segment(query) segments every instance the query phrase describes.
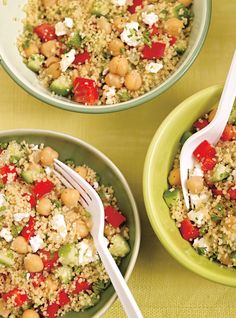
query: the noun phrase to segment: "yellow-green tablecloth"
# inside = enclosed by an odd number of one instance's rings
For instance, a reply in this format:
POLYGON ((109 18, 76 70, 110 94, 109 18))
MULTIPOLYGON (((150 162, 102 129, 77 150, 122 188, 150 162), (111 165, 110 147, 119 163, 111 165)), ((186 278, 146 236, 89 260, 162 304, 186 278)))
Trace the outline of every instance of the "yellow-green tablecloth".
MULTIPOLYGON (((213 11, 211 27, 205 45, 195 63, 183 78, 167 92, 148 104, 124 112, 102 115, 88 115, 65 112, 41 103, 29 95, 14 83, 0 67, 0 129, 25 128, 37 128, 57 130, 80 138, 92 144, 102 151, 121 169, 128 181, 136 199, 140 214, 142 226, 142 239, 140 252, 137 263, 129 282, 130 287, 142 311, 145 318, 163 318, 236 317, 236 290, 210 282, 201 278, 179 265, 162 247, 151 228, 145 210, 142 193, 142 175, 145 156, 150 142, 156 130, 162 121, 174 107, 187 97, 204 88, 224 81, 236 44, 236 0, 213 0, 213 11)), ((126 316, 117 300, 103 318, 121 318, 126 316)))

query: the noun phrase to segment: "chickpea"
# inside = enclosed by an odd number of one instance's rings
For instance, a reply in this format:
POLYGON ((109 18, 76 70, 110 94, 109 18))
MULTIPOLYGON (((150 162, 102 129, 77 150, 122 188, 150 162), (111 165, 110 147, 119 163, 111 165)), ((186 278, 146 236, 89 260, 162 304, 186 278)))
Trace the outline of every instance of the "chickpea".
POLYGON ((41 151, 40 156, 40 160, 43 165, 48 166, 52 165, 54 163, 54 159, 57 159, 59 155, 57 152, 50 147, 46 147, 41 151))
POLYGON ((57 51, 57 41, 55 40, 51 40, 42 44, 40 50, 43 55, 48 58, 52 56, 55 56, 57 51))
POLYGON ((190 192, 194 194, 198 194, 202 191, 204 186, 204 182, 203 177, 199 176, 191 176, 187 181, 187 187, 190 192))
POLYGON ((25 269, 29 272, 34 272, 32 273, 40 272, 42 271, 44 267, 43 263, 41 259, 38 255, 34 254, 28 254, 24 259, 24 265, 25 269))
POLYGON ((132 90, 136 90, 140 89, 140 88, 142 84, 142 80, 141 76, 138 71, 134 70, 131 71, 131 72, 126 75, 125 80, 125 85, 127 89, 132 90))
POLYGON ((81 166, 77 166, 75 169, 76 172, 80 174, 80 176, 84 178, 85 179, 87 175, 88 171, 86 167, 81 166))
POLYGON ((117 56, 113 57, 108 66, 111 73, 116 74, 121 76, 125 76, 128 72, 129 68, 128 60, 124 57, 120 56, 117 56))
POLYGON ((232 259, 227 255, 222 255, 219 259, 221 263, 227 266, 230 265, 234 264, 233 263, 232 259))
POLYGON ((27 58, 34 54, 37 54, 39 52, 38 45, 37 47, 36 43, 30 43, 30 45, 26 48, 24 50, 25 54, 27 58))
POLYGON ((170 171, 168 178, 169 183, 172 187, 174 185, 179 185, 181 184, 180 175, 180 169, 178 168, 174 168, 174 169, 170 171))
POLYGON ((114 56, 117 56, 121 54, 121 50, 124 48, 124 44, 123 43, 120 39, 117 38, 113 40, 109 43, 109 49, 110 53, 114 56))
POLYGON ((105 78, 105 80, 106 84, 110 87, 120 88, 122 87, 122 83, 121 78, 119 75, 115 75, 115 74, 108 73, 105 78))
POLYGON ((29 249, 29 246, 27 242, 24 237, 20 236, 16 237, 13 241, 11 245, 11 248, 16 252, 20 254, 24 254, 28 253, 29 249))
POLYGON ((114 17, 113 26, 115 29, 116 30, 120 33, 122 32, 124 28, 126 23, 126 19, 120 16, 119 16, 115 18, 114 17))
POLYGON ((52 208, 52 204, 50 200, 51 199, 45 198, 41 198, 43 199, 40 199, 36 207, 36 211, 41 215, 45 216, 49 216, 51 214, 52 208))
POLYGON ((217 111, 217 108, 213 108, 215 109, 212 109, 208 116, 208 121, 211 122, 214 118, 217 111))
POLYGON ((178 36, 181 31, 183 27, 184 26, 183 21, 180 20, 176 18, 171 18, 167 20, 165 24, 165 28, 168 34, 172 36, 178 36))
POLYGON ((192 4, 192 0, 177 0, 186 7, 190 6, 192 4))
POLYGON ((54 63, 49 66, 45 71, 47 76, 51 77, 53 79, 58 79, 56 78, 60 77, 61 73, 60 64, 58 61, 58 63, 54 63))
POLYGON ((61 195, 61 199, 64 204, 68 207, 75 207, 80 199, 80 193, 75 189, 68 189, 70 188, 63 190, 62 194, 61 195))
POLYGON ((32 309, 29 309, 25 310, 22 316, 22 318, 40 318, 39 314, 34 310, 32 309))
POLYGON ((57 2, 57 0, 42 0, 42 4, 46 7, 50 7, 56 4, 57 2))
POLYGON ((76 235, 77 237, 82 239, 83 238, 87 237, 89 234, 89 230, 85 223, 85 222, 80 219, 76 220, 73 224, 74 230, 75 228, 76 235))
POLYGON ((98 26, 100 30, 104 31, 106 34, 110 34, 112 32, 112 28, 111 25, 105 17, 100 17, 97 23, 98 26))
POLYGON ((225 228, 232 233, 235 233, 236 231, 236 216, 231 215, 229 216, 226 218, 225 217, 224 224, 225 228))
POLYGON ((10 311, 7 307, 6 302, 2 299, 0 299, 0 316, 4 317, 2 318, 6 318, 10 315, 10 311))
POLYGON ((48 58, 45 62, 45 66, 48 67, 53 64, 59 62, 60 60, 58 57, 52 56, 48 58))

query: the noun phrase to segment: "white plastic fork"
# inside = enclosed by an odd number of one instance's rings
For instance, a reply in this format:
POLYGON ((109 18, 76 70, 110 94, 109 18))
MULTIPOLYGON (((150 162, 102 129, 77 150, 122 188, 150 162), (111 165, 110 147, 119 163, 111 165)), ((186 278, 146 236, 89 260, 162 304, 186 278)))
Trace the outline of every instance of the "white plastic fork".
POLYGON ((180 172, 182 189, 185 203, 187 209, 190 209, 189 195, 186 182, 187 182, 188 176, 189 171, 193 168, 194 162, 193 156, 193 152, 199 144, 205 140, 214 145, 218 142, 221 136, 228 121, 234 102, 236 95, 236 52, 235 50, 233 58, 220 100, 216 114, 213 120, 204 128, 198 132, 192 135, 184 144, 180 154, 180 172))
POLYGON ((110 253, 107 247, 107 244, 104 237, 104 208, 101 200, 99 196, 89 183, 84 180, 79 174, 65 164, 55 158, 54 167, 54 172, 64 185, 68 188, 76 188, 80 193, 81 199, 81 203, 86 210, 91 214, 92 220, 92 225, 91 234, 93 238, 95 247, 109 276, 128 318, 143 318, 142 314, 121 273, 116 263, 110 253))

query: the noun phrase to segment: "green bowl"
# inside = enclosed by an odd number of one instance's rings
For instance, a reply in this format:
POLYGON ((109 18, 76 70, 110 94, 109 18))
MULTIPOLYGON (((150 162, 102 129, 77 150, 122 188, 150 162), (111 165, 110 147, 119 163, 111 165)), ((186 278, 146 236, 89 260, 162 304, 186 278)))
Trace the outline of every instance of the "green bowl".
MULTIPOLYGON (((122 262, 120 268, 122 273, 125 277, 127 281, 134 267, 138 254, 141 234, 139 216, 133 196, 127 182, 124 177, 115 165, 103 154, 95 148, 81 140, 61 133, 43 130, 17 129, 18 130, 0 131, 0 142, 5 141, 9 141, 14 139, 20 141, 25 140, 29 143, 43 143, 51 146, 59 152, 61 161, 72 157, 75 160, 76 164, 81 164, 85 163, 96 171, 101 178, 101 182, 106 185, 112 185, 115 191, 115 194, 118 200, 119 206, 127 217, 127 223, 130 230, 130 241, 131 251, 128 255, 122 262)), ((111 286, 103 292, 100 302, 95 307, 86 310, 82 313, 71 312, 66 314, 63 318, 99 318, 105 313, 115 300, 116 295, 112 286, 111 286)))
POLYGON ((22 8, 28 0, 0 0, 0 63, 12 78, 24 89, 30 94, 42 101, 56 107, 71 111, 85 113, 106 113, 119 111, 131 108, 144 103, 156 97, 165 91, 175 83, 179 79, 180 79, 192 64, 199 53, 206 37, 210 22, 211 12, 211 0, 195 0, 193 8, 194 14, 194 19, 193 28, 190 37, 189 47, 181 59, 177 66, 177 70, 159 86, 153 89, 144 95, 129 101, 113 105, 91 106, 87 106, 76 103, 65 98, 54 96, 46 89, 39 84, 34 73, 25 66, 19 53, 16 46, 16 40, 23 27, 21 22, 24 16, 22 8))
POLYGON ((207 259, 206 257, 198 255, 188 242, 182 238, 179 231, 170 215, 169 210, 163 199, 163 193, 168 187, 167 178, 179 145, 179 141, 184 132, 190 129, 193 123, 203 114, 207 112, 216 104, 220 97, 222 88, 221 86, 213 86, 199 92, 187 99, 171 112, 161 125, 155 135, 150 145, 146 158, 143 179, 143 187, 146 209, 153 228, 160 241, 172 256, 183 265, 190 270, 212 281, 230 286, 236 286, 236 271, 219 265, 207 259))

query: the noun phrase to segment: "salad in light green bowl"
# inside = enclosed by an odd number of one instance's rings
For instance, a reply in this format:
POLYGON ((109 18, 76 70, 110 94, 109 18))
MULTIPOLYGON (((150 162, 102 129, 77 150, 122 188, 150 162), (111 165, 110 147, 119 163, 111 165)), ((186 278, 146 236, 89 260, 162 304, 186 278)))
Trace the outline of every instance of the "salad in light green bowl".
POLYGON ((19 317, 24 311, 24 317, 39 317, 39 315, 54 317, 61 316, 69 318, 78 317, 97 318, 102 316, 115 300, 115 294, 112 285, 107 283, 103 286, 97 286, 92 279, 99 277, 98 282, 102 282, 105 276, 96 252, 92 246, 87 244, 91 238, 88 230, 90 226, 89 215, 79 204, 79 195, 74 193, 72 189, 64 189, 52 171, 53 159, 59 156, 60 160, 64 161, 82 176, 97 190, 103 202, 105 213, 105 225, 104 232, 108 239, 108 243, 113 238, 126 238, 122 245, 127 247, 123 258, 116 258, 123 276, 128 280, 134 267, 138 253, 141 233, 139 217, 135 202, 130 189, 124 177, 115 165, 104 155, 95 148, 79 139, 57 132, 43 130, 20 129, 0 132, 0 144, 1 222, 2 227, 0 232, 1 242, 0 268, 1 288, 0 316, 9 317, 19 317), (86 244, 88 253, 82 257, 82 251, 86 244), (93 294, 97 297, 95 303, 91 302, 93 294), (90 299, 87 306, 83 300, 90 299), (102 294, 96 292, 102 287, 102 294), (117 210, 123 211, 123 217, 117 210), (70 201, 68 195, 71 191, 70 201))
POLYGON ((146 158, 143 179, 143 189, 147 213, 154 231, 164 246, 175 259, 188 269, 212 281, 234 287, 236 286, 236 280, 235 269, 226 267, 203 256, 198 254, 193 248, 191 244, 182 237, 180 232, 174 221, 171 217, 170 211, 163 197, 163 193, 169 188, 168 183, 168 175, 172 168, 174 159, 180 146, 180 140, 184 133, 190 130, 194 122, 210 111, 218 102, 221 94, 222 86, 213 86, 199 92, 185 100, 175 109, 170 114, 161 125, 152 140, 146 158))
POLYGON ((94 113, 107 113, 128 109, 147 102, 156 97, 173 85, 189 68, 199 53, 206 37, 210 22, 211 10, 211 0, 201 0, 187 1, 181 0, 169 1, 147 2, 136 0, 131 1, 97 0, 85 2, 78 0, 73 1, 55 0, 42 0, 38 2, 33 0, 8 0, 0 3, 0 61, 3 67, 16 82, 29 93, 40 100, 56 107, 75 112, 94 113), (89 7, 89 18, 85 17, 87 10, 77 7, 81 4, 89 7), (26 20, 23 8, 29 3, 26 20), (77 41, 71 41, 80 30, 77 41), (79 22, 87 19, 85 23, 81 27, 79 22), (72 10, 75 4, 78 10, 72 10), (68 17, 63 13, 68 11, 68 17))

